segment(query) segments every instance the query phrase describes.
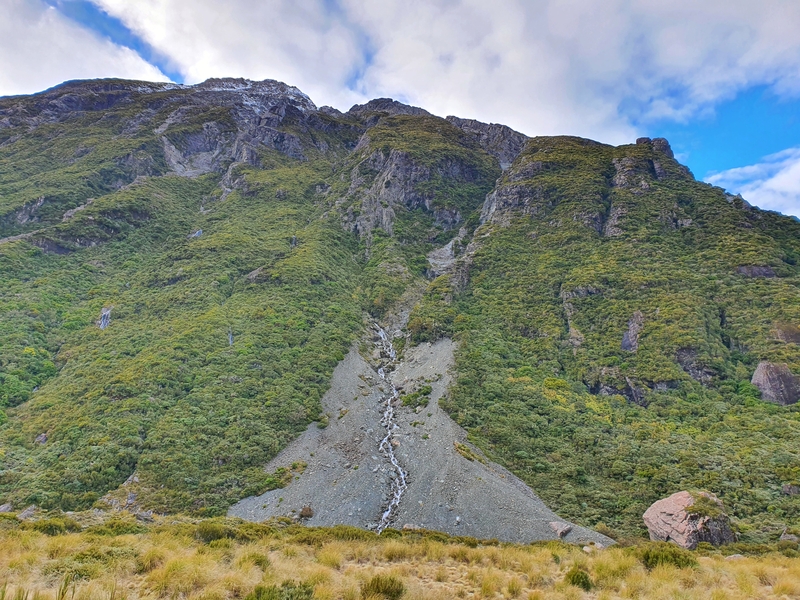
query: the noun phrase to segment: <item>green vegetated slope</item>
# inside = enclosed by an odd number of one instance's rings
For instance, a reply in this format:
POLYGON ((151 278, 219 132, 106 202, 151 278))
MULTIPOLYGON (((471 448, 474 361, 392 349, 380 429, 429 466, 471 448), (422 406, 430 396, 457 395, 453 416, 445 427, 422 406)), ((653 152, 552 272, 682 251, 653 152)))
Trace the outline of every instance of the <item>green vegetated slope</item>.
POLYGON ((591 527, 602 522, 623 533, 642 533, 641 515, 652 501, 681 489, 708 489, 723 498, 745 539, 762 540, 799 519, 800 496, 784 495, 781 486, 800 483, 798 408, 767 403, 750 381, 759 360, 787 365, 798 374, 800 223, 759 210, 693 179, 659 142, 613 147, 575 138, 533 138, 505 173, 487 149, 509 149, 503 129, 486 125, 484 138, 443 119, 382 100, 349 111, 317 110, 304 95, 282 84, 222 80, 187 88, 128 82, 73 83, 36 96, 0 100, 0 360, 0 502, 84 509, 131 477, 140 507, 220 515, 235 500, 280 484, 285 474, 265 474, 263 465, 318 416, 332 370, 370 318, 383 316, 410 286, 428 285, 408 324, 413 343, 450 335, 459 340, 457 381, 444 405, 485 451, 526 480, 560 515, 591 527), (459 260, 452 273, 434 277, 425 254, 450 242, 459 260), (110 307, 112 324, 101 331, 96 321, 110 307))
POLYGON ((673 160, 648 144, 609 147, 574 138, 534 138, 497 186, 494 215, 476 233, 477 246, 463 293, 448 305, 453 286, 447 278, 434 282, 424 303, 412 317, 411 328, 418 340, 452 331, 462 343, 458 358, 459 378, 446 406, 481 446, 525 479, 555 511, 582 524, 604 523, 629 534, 642 532, 641 516, 651 502, 681 489, 707 489, 721 496, 745 539, 766 539, 800 518, 798 497, 781 494, 783 484, 797 484, 800 477, 800 421, 797 406, 784 407, 764 402, 750 380, 759 360, 787 363, 796 374, 800 369, 799 345, 783 340, 776 330, 800 323, 799 266, 800 222, 749 208, 720 190, 697 182, 673 160), (738 272, 741 266, 769 266, 778 277, 749 277, 738 272), (632 321, 639 322, 638 348, 623 349, 623 339, 632 321))
POLYGON ((351 206, 382 170, 363 167, 355 181, 350 173, 366 160, 397 153, 411 169, 424 157, 423 174, 406 178, 407 187, 431 198, 441 188, 464 212, 478 210, 500 169, 473 143, 453 137, 457 129, 442 119, 419 120, 369 113, 379 133, 352 152, 367 125, 349 115, 317 113, 281 90, 256 91, 259 104, 223 90, 149 89, 141 93, 133 82, 71 83, 43 95, 3 100, 5 144, 0 149, 0 187, 5 215, 0 235, 0 476, 0 498, 17 506, 33 503, 44 507, 85 508, 133 476, 139 505, 161 511, 221 514, 236 500, 280 484, 280 477, 263 472, 264 464, 317 417, 332 370, 360 331, 365 307, 378 315, 413 279, 423 279, 425 264, 419 257, 446 228, 434 222, 432 206, 395 204, 392 210, 404 239, 389 250, 389 236, 379 229, 373 237, 350 231, 351 206), (465 185, 437 171, 439 159, 462 144, 475 173, 465 185), (112 309, 108 328, 97 327, 102 310, 112 309), (392 276, 392 264, 405 273, 399 286, 392 276), (420 250, 402 253, 401 245, 420 250))

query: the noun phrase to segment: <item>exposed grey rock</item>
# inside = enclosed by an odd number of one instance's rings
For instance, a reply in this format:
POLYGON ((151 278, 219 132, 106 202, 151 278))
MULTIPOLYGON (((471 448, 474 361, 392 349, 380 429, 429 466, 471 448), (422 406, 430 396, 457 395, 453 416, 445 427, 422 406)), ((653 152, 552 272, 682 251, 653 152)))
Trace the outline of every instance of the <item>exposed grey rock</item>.
MULTIPOLYGON (((404 524, 461 535, 521 542, 560 538, 549 522, 562 524, 561 534, 566 542, 613 544, 612 540, 587 529, 567 523, 550 511, 528 486, 504 468, 492 462, 466 440, 466 433, 438 406, 451 381, 454 343, 448 339, 405 349, 404 356, 391 377, 396 386, 409 390, 427 380, 432 388, 429 405, 420 413, 401 405, 395 407, 395 455, 408 475, 408 484, 390 526, 400 527, 404 524), (469 460, 457 451, 457 443, 465 446, 481 460, 469 460)), ((383 427, 380 422, 386 398, 379 388, 380 381, 372 367, 353 349, 334 371, 331 387, 321 401, 327 414, 344 415, 340 418, 331 418, 325 430, 312 425, 267 466, 267 471, 302 460, 308 465, 301 475, 284 488, 240 501, 229 510, 229 515, 257 521, 272 517, 298 513, 303 506, 314 505, 314 516, 306 520, 309 526, 351 525, 374 528, 387 504, 389 482, 394 473, 386 457, 377 451, 383 427), (347 464, 359 464, 359 470, 343 468, 347 464)))
POLYGON ((774 330, 774 334, 777 340, 788 343, 800 344, 800 327, 791 323, 776 323, 774 330))
POLYGON ((561 522, 553 521, 548 524, 553 531, 555 532, 559 539, 564 538, 573 528, 573 526, 569 524, 561 522))
POLYGON ((792 373, 787 364, 777 364, 762 360, 758 365, 750 382, 762 391, 762 399, 785 406, 797 403, 800 398, 800 378, 792 373))
POLYGON ((773 268, 768 266, 747 265, 737 267, 737 273, 744 276, 754 278, 773 278, 777 276, 773 268))
POLYGON ((674 158, 674 154, 668 141, 664 138, 653 138, 652 143, 653 149, 664 154, 670 158, 674 158))
POLYGON ((616 171, 611 183, 613 187, 624 189, 629 189, 636 193, 640 193, 649 189, 650 185, 647 180, 650 176, 650 162, 645 162, 635 157, 629 156, 627 157, 611 159, 616 171))
POLYGON ((475 137, 482 148, 488 153, 497 158, 503 171, 508 169, 523 149, 528 137, 504 125, 496 124, 488 124, 472 119, 464 119, 448 115, 447 120, 465 132, 475 137))
POLYGON ((705 385, 711 382, 714 375, 713 371, 699 362, 696 350, 689 348, 678 349, 676 356, 676 360, 683 370, 689 374, 694 379, 705 385))
POLYGON ((35 514, 36 510, 36 505, 30 505, 16 516, 20 520, 26 520, 31 518, 35 514))
POLYGON ((641 137, 636 139, 636 145, 649 145, 656 151, 666 155, 670 158, 674 158, 674 154, 667 139, 663 138, 655 138, 651 139, 647 137, 641 137))
POLYGON ((48 437, 46 433, 41 433, 35 438, 34 442, 38 444, 43 445, 47 443, 48 437))
POLYGON ((13 507, 11 503, 5 503, 1 505, 0 506, 0 513, 8 513, 13 511, 13 507))
POLYGON ((786 541, 796 543, 800 543, 800 538, 796 535, 789 533, 788 534, 785 528, 778 541, 786 541))
POLYGON ((782 487, 782 494, 792 496, 796 495, 800 495, 800 486, 791 484, 784 484, 782 487))
POLYGON ((347 115, 362 116, 372 113, 379 112, 386 113, 392 115, 433 116, 429 112, 421 108, 408 105, 401 103, 390 98, 378 98, 361 105, 355 105, 348 110, 347 115))
POLYGON ((711 516, 689 512, 696 501, 695 497, 687 491, 682 491, 652 504, 644 514, 643 518, 652 541, 669 541, 688 549, 695 549, 699 542, 707 542, 715 546, 731 543, 736 541, 727 516, 724 512, 722 503, 716 496, 707 492, 701 492, 697 495, 710 499, 718 507, 719 515, 711 516))
MULTIPOLYGON (((355 214, 351 208, 344 218, 344 227, 363 236, 369 236, 376 227, 392 234, 397 207, 401 206, 410 210, 421 208, 433 214, 437 224, 448 230, 464 220, 458 211, 437 205, 435 194, 421 190, 421 184, 436 176, 456 182, 475 182, 481 176, 472 167, 454 158, 448 159, 435 166, 429 166, 415 161, 407 153, 394 149, 387 154, 380 150, 371 151, 351 172, 351 185, 346 197, 339 201, 354 200, 360 204, 359 215, 355 214)), ((358 146, 366 150, 369 146, 369 136, 365 134, 358 146)))
POLYGON ((617 204, 612 204, 608 212, 608 215, 603 230, 603 235, 606 237, 616 237, 622 235, 623 231, 620 225, 622 217, 627 214, 627 208, 624 207, 617 204))
POLYGON ((643 314, 638 310, 636 310, 628 323, 628 328, 623 335, 621 346, 622 350, 633 352, 635 353, 638 349, 639 343, 639 337, 643 328, 644 318, 643 314))

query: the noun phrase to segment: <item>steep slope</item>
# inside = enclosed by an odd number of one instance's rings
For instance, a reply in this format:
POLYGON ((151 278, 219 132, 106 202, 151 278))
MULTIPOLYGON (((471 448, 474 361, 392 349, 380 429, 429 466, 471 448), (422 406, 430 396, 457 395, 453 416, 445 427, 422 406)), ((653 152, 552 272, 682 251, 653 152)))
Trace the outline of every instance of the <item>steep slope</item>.
MULTIPOLYGON (((798 393, 800 368, 799 224, 699 182, 675 160, 665 139, 613 147, 573 137, 529 138, 506 127, 452 117, 442 119, 386 98, 342 112, 322 106, 284 83, 223 79, 192 86, 118 81, 71 82, 35 96, 0 99, 0 414, 0 501, 68 509, 89 507, 104 496, 135 508, 223 515, 233 503, 307 476, 263 468, 327 410, 322 402, 335 368, 376 319, 392 331, 402 326, 397 352, 417 353, 410 345, 453 339, 456 370, 440 405, 468 432, 468 441, 532 487, 552 510, 582 526, 603 523, 624 533, 641 533, 641 515, 651 501, 683 488, 705 488, 724 499, 744 539, 767 540, 800 516, 798 393)), ((400 411, 412 447, 407 460, 420 463, 426 426, 400 411)), ((395 524, 440 522, 410 504, 399 507, 395 524)), ((444 461, 461 464, 449 448, 444 461)), ((453 425, 436 410, 436 423, 453 425)))
POLYGON ((332 371, 360 329, 363 307, 380 313, 411 281, 424 279, 424 252, 462 218, 453 211, 475 211, 499 171, 492 158, 442 118, 410 123, 385 111, 368 111, 364 118, 317 109, 300 91, 276 82, 213 80, 193 87, 113 81, 68 83, 38 96, 0 100, 4 140, 0 153, 0 184, 5 214, 0 251, 2 320, 1 397, 9 418, 0 432, 0 496, 18 506, 26 503, 69 509, 86 507, 130 479, 126 489, 142 508, 220 514, 236 499, 279 484, 281 479, 265 473, 262 466, 317 416, 332 371), (356 216, 385 207, 393 214, 385 230, 351 232, 356 216), (150 170, 126 170, 131 149, 150 170), (380 196, 393 182, 404 192, 380 196), (393 230, 407 229, 398 243, 392 235, 393 230), (437 223, 440 208, 448 218, 437 223), (100 320, 110 310, 110 325, 100 320))
POLYGON ((783 407, 763 401, 750 381, 758 363, 787 364, 789 372, 800 372, 797 341, 788 334, 800 320, 799 271, 796 258, 800 249, 800 222, 757 210, 717 189, 697 182, 673 158, 663 139, 615 148, 576 138, 533 138, 487 199, 479 228, 455 277, 435 280, 423 304, 411 315, 410 329, 418 341, 453 334, 461 343, 457 363, 458 381, 445 406, 485 451, 520 475, 556 510, 568 518, 636 532, 642 527, 638 517, 658 497, 682 489, 709 489, 721 496, 737 518, 743 535, 763 540, 800 516, 797 496, 790 494, 797 480, 799 428, 797 406, 783 407))

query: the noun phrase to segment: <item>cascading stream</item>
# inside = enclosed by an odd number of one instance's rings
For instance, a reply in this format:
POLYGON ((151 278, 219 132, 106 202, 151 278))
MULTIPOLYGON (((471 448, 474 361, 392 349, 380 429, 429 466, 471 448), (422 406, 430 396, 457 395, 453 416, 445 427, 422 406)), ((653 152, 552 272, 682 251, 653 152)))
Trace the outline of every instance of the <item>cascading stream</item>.
MULTIPOLYGON (((395 471, 395 475, 392 480, 390 502, 382 515, 381 520, 377 528, 378 533, 382 532, 390 523, 394 512, 398 506, 403 494, 407 488, 407 474, 402 468, 397 460, 392 442, 393 433, 398 427, 394 420, 394 403, 400 395, 383 367, 378 369, 378 375, 389 384, 390 390, 386 398, 386 406, 381 422, 387 433, 380 443, 379 449, 389 460, 395 471)), ((374 324, 380 339, 380 344, 384 354, 389 357, 393 366, 396 360, 396 352, 387 334, 379 325, 374 324)))

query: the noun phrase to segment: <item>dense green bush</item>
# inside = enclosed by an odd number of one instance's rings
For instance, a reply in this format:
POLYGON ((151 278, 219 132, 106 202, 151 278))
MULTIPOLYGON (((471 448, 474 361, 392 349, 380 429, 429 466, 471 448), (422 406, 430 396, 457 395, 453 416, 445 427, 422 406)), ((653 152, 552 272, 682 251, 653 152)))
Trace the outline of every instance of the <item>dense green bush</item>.
POLYGON ((298 583, 286 581, 280 586, 257 586, 254 591, 246 596, 244 600, 310 600, 313 596, 313 585, 306 583, 298 583))
POLYGON ((402 581, 393 575, 387 574, 378 574, 369 579, 362 585, 361 590, 362 598, 384 598, 388 600, 397 600, 402 597, 405 592, 405 587, 402 581))
POLYGON ((565 573, 564 580, 567 584, 583 589, 585 591, 590 591, 593 586, 590 576, 587 572, 579 567, 575 566, 565 573))
POLYGON ((635 555, 649 571, 660 565, 669 565, 681 568, 694 567, 698 564, 696 559, 692 553, 672 543, 666 542, 653 542, 639 545, 633 550, 635 555))

